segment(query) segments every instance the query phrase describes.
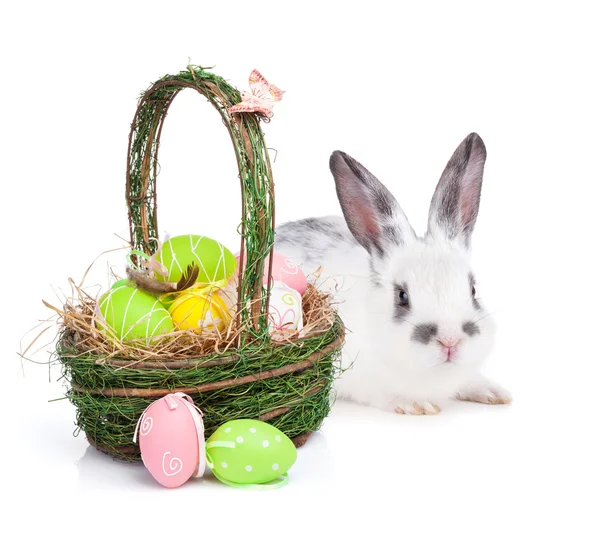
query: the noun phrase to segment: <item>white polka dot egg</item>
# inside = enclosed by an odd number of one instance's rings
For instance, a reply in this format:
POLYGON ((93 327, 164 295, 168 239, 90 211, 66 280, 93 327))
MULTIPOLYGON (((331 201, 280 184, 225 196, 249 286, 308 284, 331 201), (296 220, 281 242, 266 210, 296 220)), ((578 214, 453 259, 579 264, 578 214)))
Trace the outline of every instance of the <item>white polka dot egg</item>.
POLYGON ((207 461, 216 477, 228 483, 239 484, 265 484, 285 475, 296 461, 297 452, 291 440, 277 428, 260 420, 231 420, 218 428, 208 440, 206 445, 207 461))

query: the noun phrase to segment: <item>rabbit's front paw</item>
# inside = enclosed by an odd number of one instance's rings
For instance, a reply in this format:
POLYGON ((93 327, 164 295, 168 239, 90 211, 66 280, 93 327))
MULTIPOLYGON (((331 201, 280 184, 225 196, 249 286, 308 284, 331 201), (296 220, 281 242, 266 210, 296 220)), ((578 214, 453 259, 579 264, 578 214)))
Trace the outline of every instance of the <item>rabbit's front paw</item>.
POLYGON ((398 414, 419 415, 432 415, 436 414, 440 412, 440 408, 438 405, 430 403, 429 401, 424 401, 420 402, 406 402, 402 403, 395 408, 395 412, 398 414))
POLYGON ((470 385, 458 392, 455 399, 493 405, 502 404, 508 404, 512 402, 512 398, 509 392, 500 386, 487 380, 483 378, 475 384, 470 385))

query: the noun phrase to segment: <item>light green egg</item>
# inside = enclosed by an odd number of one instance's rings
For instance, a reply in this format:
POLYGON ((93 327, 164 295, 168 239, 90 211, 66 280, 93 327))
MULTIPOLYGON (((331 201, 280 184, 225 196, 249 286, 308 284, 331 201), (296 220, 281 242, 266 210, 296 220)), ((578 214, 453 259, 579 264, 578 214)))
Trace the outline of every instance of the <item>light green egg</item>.
POLYGON ((297 451, 292 441, 278 429, 264 422, 256 420, 234 420, 225 423, 216 430, 206 443, 207 459, 217 478, 236 484, 264 484, 272 481, 285 474, 295 462, 297 457, 297 451))
MULTIPOLYGON (((173 331, 174 327, 172 319, 169 313, 158 299, 148 293, 127 285, 116 286, 116 284, 100 298, 99 305, 101 315, 114 334, 121 340, 141 339, 155 337, 173 331)), ((99 328, 107 333, 106 329, 102 327, 103 321, 99 321, 99 328)))
POLYGON ((177 282, 190 264, 196 264, 199 268, 199 275, 196 282, 203 283, 210 283, 230 278, 236 270, 237 263, 233 254, 224 246, 218 242, 205 236, 191 235, 174 236, 164 242, 160 250, 155 257, 158 262, 165 266, 168 272, 167 276, 160 275, 157 271, 156 278, 161 281, 177 282))

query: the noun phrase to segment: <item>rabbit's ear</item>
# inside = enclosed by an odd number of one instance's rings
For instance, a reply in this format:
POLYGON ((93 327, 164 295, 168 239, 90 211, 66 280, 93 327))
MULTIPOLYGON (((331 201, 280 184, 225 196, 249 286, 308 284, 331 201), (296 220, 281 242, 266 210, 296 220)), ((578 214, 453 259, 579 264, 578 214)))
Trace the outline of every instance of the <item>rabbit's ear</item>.
POLYGON ((476 133, 472 133, 463 140, 454 153, 445 168, 432 198, 429 215, 428 234, 434 237, 447 239, 452 241, 457 240, 464 248, 469 249, 471 236, 474 228, 478 213, 485 160, 486 160, 486 149, 482 139, 476 133))
POLYGON ((383 184, 363 166, 351 157, 340 151, 334 151, 330 159, 330 168, 335 180, 337 194, 345 219, 350 230, 358 242, 372 255, 384 256, 389 246, 398 245, 403 245, 415 239, 415 234, 406 217, 395 199, 383 184))

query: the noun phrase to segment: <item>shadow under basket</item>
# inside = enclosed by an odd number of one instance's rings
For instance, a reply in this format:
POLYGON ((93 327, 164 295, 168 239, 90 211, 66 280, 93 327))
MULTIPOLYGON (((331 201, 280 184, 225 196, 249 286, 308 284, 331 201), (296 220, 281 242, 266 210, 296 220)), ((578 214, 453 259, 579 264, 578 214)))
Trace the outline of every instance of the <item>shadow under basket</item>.
MULTIPOLYGON (((283 342, 271 341, 268 324, 269 290, 263 286, 263 270, 274 243, 274 195, 271 168, 260 124, 261 117, 254 113, 230 114, 229 108, 240 101, 240 93, 223 79, 201 68, 190 66, 178 75, 162 77, 141 96, 131 128, 129 143, 126 196, 128 205, 132 249, 151 255, 158 250, 156 188, 158 165, 157 156, 163 123, 173 99, 182 89, 191 88, 204 95, 219 113, 231 137, 237 161, 242 192, 241 255, 247 263, 238 272, 238 304, 236 325, 241 329, 235 343, 224 353, 213 352, 202 357, 184 358, 137 359, 131 355, 101 355, 92 350, 85 350, 77 331, 63 321, 56 353, 72 386, 66 394, 77 410, 76 424, 94 447, 115 457, 133 461, 140 459, 139 447, 133 443, 135 427, 143 411, 155 400, 170 393, 179 391, 188 394, 203 412, 206 438, 227 421, 244 418, 260 419, 278 428, 300 446, 320 426, 330 410, 332 385, 339 369, 339 360, 344 339, 344 326, 337 314, 305 335, 283 342)), ((269 282, 273 269, 268 265, 269 282)))

